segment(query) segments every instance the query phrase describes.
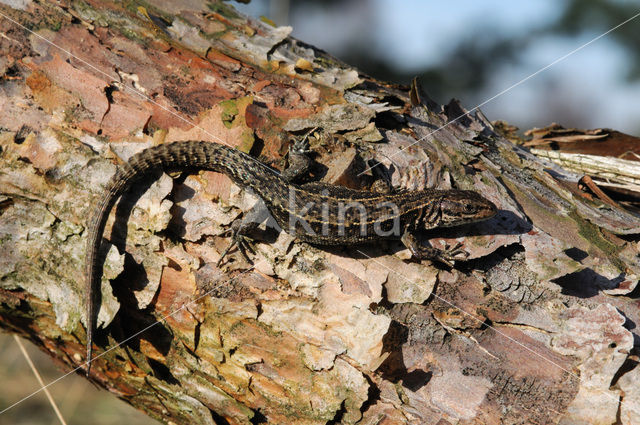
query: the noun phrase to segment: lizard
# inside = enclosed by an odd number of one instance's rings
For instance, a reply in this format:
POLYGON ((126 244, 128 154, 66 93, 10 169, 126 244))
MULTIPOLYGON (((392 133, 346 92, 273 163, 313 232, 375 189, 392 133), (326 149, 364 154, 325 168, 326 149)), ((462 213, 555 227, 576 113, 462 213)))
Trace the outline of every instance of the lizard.
MULTIPOLYGON (((98 263, 99 247, 109 214, 119 197, 145 176, 158 171, 172 172, 199 169, 210 170, 223 173, 240 187, 252 189, 262 200, 277 224, 300 241, 321 245, 351 245, 385 239, 400 239, 415 258, 436 260, 449 265, 463 253, 457 245, 445 251, 420 244, 415 236, 418 231, 455 226, 489 219, 497 213, 496 206, 477 192, 465 190, 448 190, 428 189, 396 192, 359 190, 323 183, 295 184, 295 174, 287 169, 282 173, 246 153, 217 143, 201 141, 181 141, 150 147, 134 155, 120 167, 106 185, 105 193, 88 223, 85 262, 87 340, 86 375, 90 374, 93 338, 97 320, 95 308, 96 294, 100 287, 101 273, 98 263)), ((218 265, 232 246, 236 245, 246 258, 244 236, 256 222, 254 214, 249 213, 234 230, 231 245, 222 254, 218 265)))

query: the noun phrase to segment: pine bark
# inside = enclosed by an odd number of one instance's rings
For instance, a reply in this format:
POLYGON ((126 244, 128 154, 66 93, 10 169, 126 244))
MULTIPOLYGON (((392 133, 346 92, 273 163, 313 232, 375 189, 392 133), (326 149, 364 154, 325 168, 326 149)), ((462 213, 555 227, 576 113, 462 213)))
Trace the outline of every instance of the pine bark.
POLYGON ((209 172, 164 176, 125 196, 111 218, 106 237, 102 305, 92 381, 164 423, 231 424, 389 424, 640 423, 637 346, 640 217, 587 195, 576 184, 581 177, 537 158, 504 137, 478 110, 467 113, 455 100, 441 107, 415 86, 409 88, 378 81, 319 50, 288 36, 291 30, 241 16, 228 3, 195 1, 128 3, 87 0, 82 2, 15 2, 13 7, 0 4, 0 75, 0 327, 33 341, 68 371, 84 362, 85 333, 83 267, 86 220, 118 163, 147 146, 181 140, 202 140, 230 144, 282 169, 289 139, 309 133, 325 181, 355 187, 370 186, 375 174, 369 167, 376 162, 397 189, 454 188, 477 190, 500 207, 499 215, 486 223, 424 235, 437 248, 461 242, 469 257, 451 269, 426 261, 417 264, 398 243, 326 249, 297 242, 284 233, 255 243, 254 268, 235 253, 219 269, 215 264, 230 238, 223 232, 256 199, 223 176, 209 172))

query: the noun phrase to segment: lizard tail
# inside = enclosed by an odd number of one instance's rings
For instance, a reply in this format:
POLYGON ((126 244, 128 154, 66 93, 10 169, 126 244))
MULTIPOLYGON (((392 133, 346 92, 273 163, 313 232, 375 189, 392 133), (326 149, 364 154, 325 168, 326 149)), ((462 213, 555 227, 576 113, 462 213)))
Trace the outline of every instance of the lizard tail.
POLYGON ((86 344, 86 368, 85 373, 87 377, 90 375, 91 363, 93 359, 93 335, 97 325, 97 315, 96 308, 98 291, 100 290, 101 270, 96 266, 99 258, 100 241, 110 212, 116 201, 136 180, 136 176, 140 175, 141 170, 135 170, 128 164, 124 164, 111 179, 108 184, 106 194, 90 220, 87 230, 88 237, 86 246, 85 269, 85 295, 87 339, 86 344))
POLYGON ((263 184, 252 179, 251 167, 261 167, 274 179, 280 179, 276 172, 246 154, 215 143, 196 141, 187 141, 155 146, 147 149, 133 156, 120 168, 107 184, 106 192, 88 224, 85 264, 85 294, 87 338, 86 347, 86 375, 89 376, 93 354, 93 337, 97 324, 97 295, 100 289, 101 271, 98 266, 100 242, 109 214, 117 199, 142 177, 155 170, 182 169, 192 167, 222 172, 247 186, 255 186, 258 190, 263 184))

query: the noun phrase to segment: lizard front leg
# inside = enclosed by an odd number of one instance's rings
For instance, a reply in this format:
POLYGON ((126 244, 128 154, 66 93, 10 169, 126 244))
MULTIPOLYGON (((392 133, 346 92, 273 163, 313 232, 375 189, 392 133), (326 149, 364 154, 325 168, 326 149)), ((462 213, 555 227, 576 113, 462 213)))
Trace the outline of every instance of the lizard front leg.
POLYGON ((281 176, 289 183, 299 183, 301 179, 307 178, 314 162, 311 156, 312 151, 311 151, 308 139, 310 133, 315 130, 315 128, 310 131, 301 139, 297 139, 290 145, 288 155, 288 167, 281 172, 281 176))
POLYGON ((459 243, 450 247, 445 250, 441 250, 420 244, 413 233, 407 231, 402 235, 401 240, 405 246, 409 249, 414 257, 420 260, 425 259, 434 260, 442 263, 450 267, 453 267, 453 261, 458 260, 463 260, 468 257, 468 253, 461 249, 461 244, 459 243))

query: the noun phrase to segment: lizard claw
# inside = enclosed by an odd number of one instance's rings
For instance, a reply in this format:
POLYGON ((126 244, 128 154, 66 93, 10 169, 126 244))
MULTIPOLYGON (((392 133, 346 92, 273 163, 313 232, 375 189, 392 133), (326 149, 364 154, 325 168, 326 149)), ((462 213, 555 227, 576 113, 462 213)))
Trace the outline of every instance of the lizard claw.
POLYGON ((407 248, 409 248, 414 257, 420 260, 427 259, 445 264, 449 267, 453 267, 456 260, 464 260, 470 255, 462 249, 463 243, 458 242, 452 246, 446 246, 444 250, 441 250, 433 247, 420 244, 413 234, 406 232, 401 239, 407 248))
POLYGON ((247 251, 253 255, 257 254, 251 242, 252 240, 245 236, 239 235, 236 243, 239 250, 247 262, 253 264, 252 260, 247 256, 247 251))
POLYGON ((464 246, 461 242, 457 242, 452 246, 448 247, 448 246, 442 251, 444 256, 445 254, 448 258, 455 259, 458 257, 462 256, 464 258, 457 258, 460 259, 466 259, 469 255, 469 253, 465 251, 462 247, 464 246))
POLYGON ((232 241, 223 252, 220 257, 217 263, 216 262, 216 267, 219 267, 223 260, 232 248, 236 246, 244 258, 249 264, 253 264, 253 261, 248 257, 247 252, 248 250, 251 254, 255 255, 256 252, 251 243, 249 238, 240 233, 240 228, 236 228, 238 229, 233 229, 232 241))
POLYGON ((447 246, 442 250, 436 250, 438 253, 435 259, 445 264, 450 267, 453 267, 454 261, 458 260, 462 261, 469 257, 469 253, 464 250, 462 242, 457 242, 451 246, 447 246))
POLYGON ((309 136, 319 127, 314 127, 304 134, 303 138, 298 138, 294 139, 292 144, 289 147, 289 153, 291 154, 304 155, 308 155, 311 151, 310 147, 309 136))

